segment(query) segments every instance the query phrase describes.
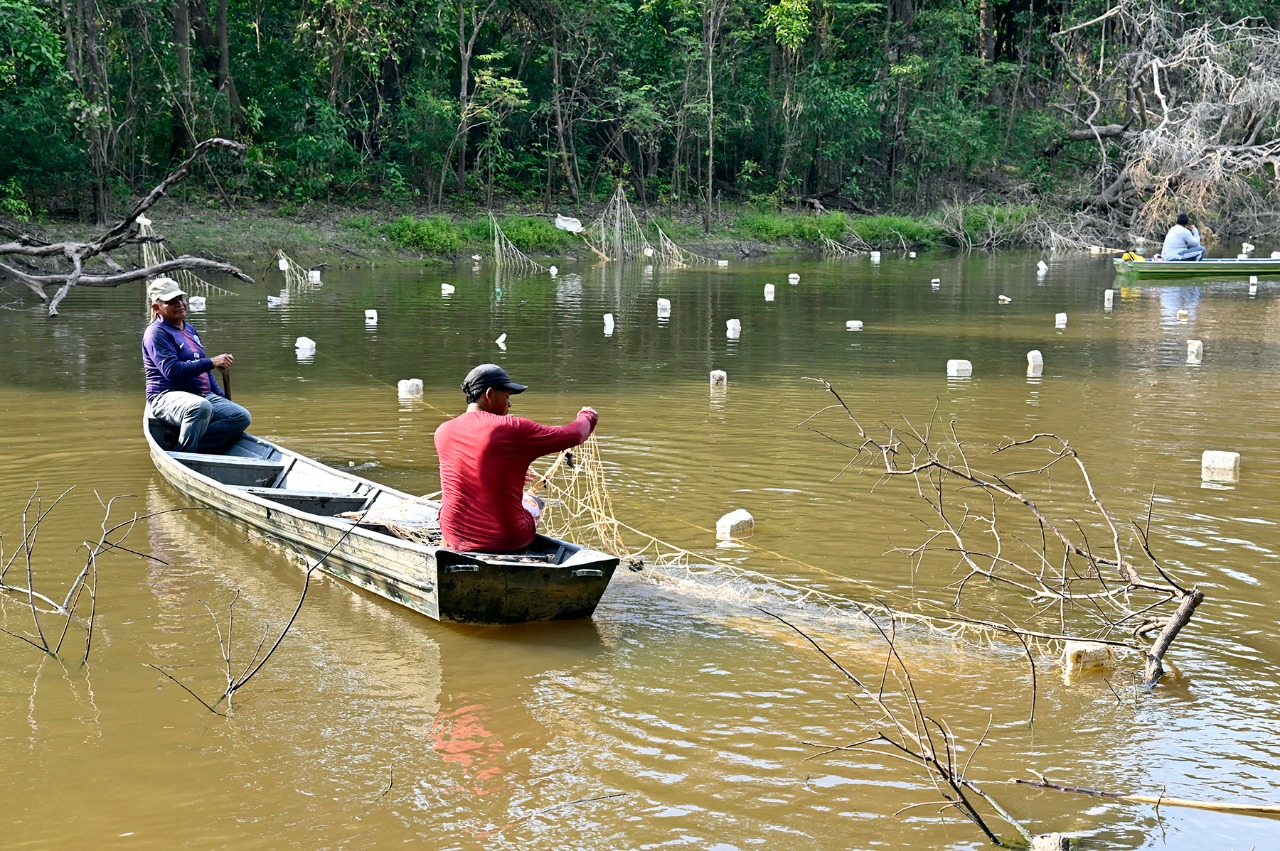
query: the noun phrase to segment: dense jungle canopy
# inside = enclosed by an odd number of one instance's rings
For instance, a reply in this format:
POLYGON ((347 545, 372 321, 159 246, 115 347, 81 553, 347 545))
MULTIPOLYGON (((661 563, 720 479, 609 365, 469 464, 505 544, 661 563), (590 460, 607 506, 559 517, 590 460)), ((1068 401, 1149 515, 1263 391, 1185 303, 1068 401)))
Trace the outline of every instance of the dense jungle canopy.
POLYGON ((247 143, 245 159, 195 170, 190 179, 229 202, 321 199, 354 203, 376 198, 447 210, 512 202, 570 207, 600 200, 622 179, 636 202, 710 211, 718 202, 847 210, 924 210, 964 202, 1032 203, 1128 230, 1162 226, 1177 207, 1203 210, 1237 233, 1273 230, 1280 171, 1280 0, 1119 0, 559 0, 0 0, 0 216, 80 215, 101 221, 188 156, 197 140, 219 136, 247 143))

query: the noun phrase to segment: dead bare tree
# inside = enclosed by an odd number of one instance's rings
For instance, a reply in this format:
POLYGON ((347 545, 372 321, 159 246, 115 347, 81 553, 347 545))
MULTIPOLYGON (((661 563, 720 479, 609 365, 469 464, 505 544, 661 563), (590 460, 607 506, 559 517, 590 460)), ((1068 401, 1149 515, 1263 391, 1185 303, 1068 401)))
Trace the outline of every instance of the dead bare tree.
POLYGON ((1221 233, 1267 232, 1274 229, 1280 176, 1280 70, 1265 58, 1280 52, 1280 31, 1251 18, 1233 24, 1211 21, 1192 28, 1178 8, 1136 0, 1124 0, 1103 14, 1050 36, 1062 70, 1070 77, 1073 100, 1058 105, 1074 126, 1048 155, 1068 144, 1091 143, 1099 149, 1098 190, 1090 206, 1123 234, 1125 228, 1148 238, 1161 236, 1179 210, 1200 211, 1221 233))
POLYGON ((952 421, 934 433, 937 412, 922 431, 905 420, 900 427, 885 426, 884 436, 871 437, 830 383, 813 378, 838 400, 800 424, 853 452, 853 457, 837 476, 853 468, 878 470, 883 480, 909 479, 930 511, 924 543, 899 550, 909 556, 917 574, 935 560, 946 559, 959 577, 952 585, 952 609, 963 612, 967 597, 981 586, 1031 609, 1017 616, 1015 633, 1038 640, 1046 634, 1036 626, 1052 621, 1055 633, 1126 646, 1142 653, 1145 662, 1141 682, 1151 687, 1164 675, 1163 659, 1204 598, 1203 591, 1179 585, 1151 550, 1151 503, 1145 518, 1125 535, 1106 509, 1079 454, 1063 437, 1038 433, 1022 440, 1006 440, 993 448, 992 455, 1037 454, 1031 466, 997 474, 975 467, 952 421), (1014 481, 1034 477, 1044 481, 1064 467, 1076 473, 1080 501, 1052 510, 1039 504, 1014 481), (812 426, 818 416, 832 410, 843 412, 857 431, 857 441, 848 441, 812 426), (1145 576, 1128 552, 1138 552, 1158 578, 1145 576), (1097 546, 1090 540, 1089 523, 1106 541, 1097 546))
POLYGON ((164 196, 167 191, 186 177, 195 163, 212 151, 221 149, 243 153, 245 144, 214 137, 199 143, 188 158, 134 206, 130 212, 106 233, 88 242, 63 241, 49 242, 30 234, 19 232, 10 227, 0 226, 0 237, 9 241, 0 243, 0 257, 18 258, 19 262, 0 262, 0 276, 6 276, 26 286, 48 305, 48 316, 58 316, 58 307, 74 286, 112 288, 127 283, 184 270, 195 270, 231 275, 247 283, 254 280, 233 264, 185 255, 142 267, 122 265, 112 257, 112 252, 127 246, 163 241, 161 237, 140 235, 138 219, 164 196))

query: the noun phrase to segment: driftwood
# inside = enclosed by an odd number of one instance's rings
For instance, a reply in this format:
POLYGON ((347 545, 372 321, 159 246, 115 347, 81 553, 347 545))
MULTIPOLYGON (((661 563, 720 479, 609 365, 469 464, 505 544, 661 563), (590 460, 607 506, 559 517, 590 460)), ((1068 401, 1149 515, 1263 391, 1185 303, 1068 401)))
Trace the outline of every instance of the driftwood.
POLYGON ((251 283, 252 278, 233 264, 185 255, 142 267, 125 268, 112 257, 111 253, 123 247, 163 241, 160 237, 139 235, 139 218, 163 197, 168 190, 187 176, 195 163, 211 151, 221 149, 243 153, 245 144, 215 137, 199 143, 189 157, 135 205, 130 212, 106 233, 88 242, 47 242, 35 236, 0 226, 0 237, 9 240, 0 244, 0 257, 17 258, 21 266, 14 262, 0 262, 0 275, 22 283, 48 305, 48 316, 57 316, 59 305, 75 286, 111 288, 127 283, 184 270, 194 270, 226 274, 251 283), (104 268, 89 268, 91 261, 98 261, 104 268))

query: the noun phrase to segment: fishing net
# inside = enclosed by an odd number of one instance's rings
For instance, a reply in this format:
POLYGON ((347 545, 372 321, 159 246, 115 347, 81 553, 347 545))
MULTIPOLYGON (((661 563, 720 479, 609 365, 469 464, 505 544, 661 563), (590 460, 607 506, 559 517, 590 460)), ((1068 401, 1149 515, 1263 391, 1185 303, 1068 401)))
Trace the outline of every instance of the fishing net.
POLYGON ((659 244, 656 254, 660 259, 670 265, 683 266, 706 265, 727 265, 727 261, 723 262, 700 255, 679 246, 670 239, 660 227, 655 224, 654 228, 658 236, 659 244))
POLYGON ((583 238, 595 252, 606 259, 639 260, 668 266, 715 265, 719 262, 682 248, 674 242, 655 224, 653 228, 657 235, 658 245, 650 243, 641 224, 629 204, 623 186, 619 184, 598 219, 582 233, 583 238))
POLYGON ((621 260, 651 258, 655 256, 655 250, 648 240, 626 197, 623 187, 619 184, 599 217, 586 230, 585 239, 602 253, 613 259, 621 260))
POLYGON ((490 219, 493 237, 495 263, 500 270, 522 272, 536 272, 547 271, 545 267, 530 258, 514 245, 498 225, 496 218, 490 215, 490 219))
MULTIPOLYGON (((625 564, 642 579, 681 594, 702 595, 763 608, 782 606, 816 620, 828 619, 844 624, 874 618, 919 626, 943 637, 990 643, 1015 631, 1007 624, 957 616, 948 609, 915 597, 894 599, 892 594, 878 593, 874 600, 857 599, 828 589, 851 580, 817 566, 740 541, 733 542, 733 548, 715 556, 674 545, 617 520, 597 442, 594 436, 580 447, 560 454, 534 486, 546 502, 540 525, 540 532, 619 556, 625 564), (788 577, 752 570, 739 563, 749 558, 776 562, 815 576, 788 577)), ((1047 650, 1060 642, 1061 636, 1018 630, 1024 644, 1047 650)))
POLYGON ((862 247, 854 247, 834 240, 823 233, 819 232, 823 256, 837 258, 850 257, 865 253, 871 248, 855 234, 853 236, 862 247))
MULTIPOLYGON (((189 294, 207 295, 212 294, 235 295, 230 291, 209 283, 188 270, 180 269, 165 274, 176 281, 181 289, 189 294)), ((151 267, 175 259, 162 242, 158 241, 141 242, 141 258, 143 267, 151 267)), ((139 215, 137 222, 139 227, 138 234, 142 237, 157 237, 151 221, 145 217, 139 215)))
POLYGON ((295 261, 288 257, 283 250, 278 250, 276 256, 277 268, 283 273, 287 290, 291 292, 307 288, 311 286, 307 270, 302 267, 295 261))

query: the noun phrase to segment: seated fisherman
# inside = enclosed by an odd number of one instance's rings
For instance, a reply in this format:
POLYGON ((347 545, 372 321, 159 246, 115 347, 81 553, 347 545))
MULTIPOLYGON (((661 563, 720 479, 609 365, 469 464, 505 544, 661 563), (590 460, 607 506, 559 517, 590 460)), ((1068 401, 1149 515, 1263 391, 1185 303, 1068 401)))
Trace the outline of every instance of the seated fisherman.
POLYGON ((1188 213, 1180 213, 1177 217, 1176 223, 1169 231, 1165 239, 1161 253, 1162 258, 1167 261, 1183 261, 1200 260, 1204 258, 1205 250, 1201 243, 1197 227, 1191 223, 1188 213))
POLYGON ((177 451, 212 453, 223 451, 246 430, 251 421, 250 411, 228 399, 212 373, 215 368, 230 370, 235 358, 226 353, 207 358, 196 329, 186 322, 187 296, 172 278, 160 277, 152 281, 147 290, 153 319, 144 333, 142 344, 148 416, 179 427, 177 451))
POLYGON ((538 457, 580 445, 592 435, 599 415, 593 408, 583 407, 572 422, 555 428, 510 415, 511 395, 525 392, 527 386, 513 382, 504 369, 494 364, 482 364, 471 370, 461 386, 468 404, 465 413, 440 425, 433 438, 439 456, 442 493, 440 523, 445 545, 455 550, 509 553, 525 550, 534 539, 540 506, 526 504, 524 492, 530 464, 538 457))

